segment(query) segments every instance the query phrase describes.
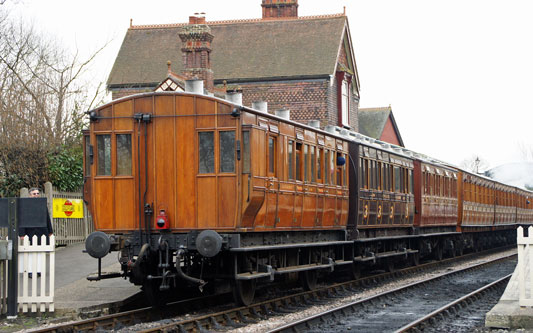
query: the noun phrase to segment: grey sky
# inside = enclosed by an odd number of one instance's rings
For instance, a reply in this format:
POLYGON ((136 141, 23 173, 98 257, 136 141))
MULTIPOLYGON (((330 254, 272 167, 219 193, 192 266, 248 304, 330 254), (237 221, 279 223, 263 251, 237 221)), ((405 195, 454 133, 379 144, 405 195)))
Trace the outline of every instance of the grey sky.
MULTIPOLYGON (((341 13, 346 5, 361 85, 361 107, 374 107, 391 105, 405 144, 409 148, 455 164, 476 154, 487 160, 490 166, 523 160, 520 146, 533 147, 533 108, 530 97, 533 90, 533 44, 531 40, 533 29, 533 2, 524 0, 493 1, 489 0, 406 1, 352 0, 299 0, 299 12, 300 16, 341 13)), ((110 39, 111 43, 98 61, 94 78, 102 81, 106 79, 132 17, 134 24, 153 24, 187 22, 189 14, 206 11, 207 20, 259 18, 261 14, 260 0, 240 0, 226 1, 206 0, 184 1, 97 0, 89 1, 56 0, 38 1, 25 0, 16 2, 7 3, 28 19, 39 29, 58 36, 64 44, 87 54, 110 39)))

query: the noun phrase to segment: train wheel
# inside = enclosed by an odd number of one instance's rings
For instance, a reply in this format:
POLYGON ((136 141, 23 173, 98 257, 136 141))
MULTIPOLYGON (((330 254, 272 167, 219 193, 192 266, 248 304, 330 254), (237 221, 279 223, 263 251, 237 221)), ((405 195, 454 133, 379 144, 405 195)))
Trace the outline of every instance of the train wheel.
POLYGON ((413 253, 411 256, 411 262, 412 266, 418 266, 420 263, 420 254, 418 253, 413 253))
POLYGON ((440 244, 436 246, 434 250, 434 258, 435 260, 440 261, 443 259, 443 248, 440 244))
POLYGON ((317 284, 318 276, 318 272, 315 270, 308 270, 306 271, 300 272, 300 278, 303 289, 307 291, 313 290, 316 288, 317 284))
POLYGON ((456 244, 455 251, 456 249, 456 255, 459 256, 463 256, 464 252, 464 249, 462 245, 460 245, 456 244))
POLYGON ((351 266, 350 273, 350 278, 354 280, 356 280, 360 278, 361 276, 361 268, 359 264, 355 263, 354 262, 351 266))
POLYGON ((256 279, 250 280, 239 280, 235 281, 235 284, 233 290, 235 304, 242 305, 246 306, 251 304, 253 300, 255 295, 256 285, 256 279))
POLYGON ((389 258, 385 260, 384 267, 387 272, 394 272, 395 270, 395 264, 393 259, 391 258, 389 258))

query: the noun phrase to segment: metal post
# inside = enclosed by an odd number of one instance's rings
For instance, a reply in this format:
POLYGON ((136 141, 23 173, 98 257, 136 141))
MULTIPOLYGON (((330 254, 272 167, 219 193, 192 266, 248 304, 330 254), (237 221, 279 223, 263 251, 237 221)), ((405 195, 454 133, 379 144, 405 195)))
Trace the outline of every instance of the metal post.
POLYGON ((12 256, 12 260, 9 261, 8 268, 9 272, 8 281, 8 306, 7 319, 16 319, 18 312, 18 276, 19 272, 18 267, 18 246, 19 240, 18 229, 17 206, 18 201, 17 198, 8 198, 8 217, 9 229, 8 234, 9 238, 12 242, 13 249, 12 256))

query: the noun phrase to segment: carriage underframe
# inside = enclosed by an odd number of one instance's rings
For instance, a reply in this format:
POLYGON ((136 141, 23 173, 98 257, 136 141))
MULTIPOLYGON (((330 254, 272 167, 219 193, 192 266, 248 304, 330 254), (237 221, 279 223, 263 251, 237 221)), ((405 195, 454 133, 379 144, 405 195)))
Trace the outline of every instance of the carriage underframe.
POLYGON ((139 231, 128 235, 115 235, 112 249, 121 251, 120 261, 124 277, 128 277, 132 283, 142 286, 153 303, 163 302, 168 291, 185 286, 199 291, 220 292, 233 291, 236 302, 249 305, 253 300, 257 286, 274 282, 298 281, 304 289, 309 290, 316 288, 318 278, 338 270, 346 272, 351 278, 358 278, 364 269, 375 267, 390 271, 401 265, 418 265, 421 258, 432 258, 437 260, 462 254, 466 251, 476 251, 512 243, 515 235, 514 229, 505 229, 497 233, 477 228, 464 233, 452 232, 401 235, 393 237, 360 238, 355 240, 347 240, 344 230, 324 232, 319 236, 313 232, 270 232, 238 234, 220 234, 222 245, 220 252, 210 258, 200 254, 194 241, 199 232, 154 234, 148 239, 141 237, 139 231))

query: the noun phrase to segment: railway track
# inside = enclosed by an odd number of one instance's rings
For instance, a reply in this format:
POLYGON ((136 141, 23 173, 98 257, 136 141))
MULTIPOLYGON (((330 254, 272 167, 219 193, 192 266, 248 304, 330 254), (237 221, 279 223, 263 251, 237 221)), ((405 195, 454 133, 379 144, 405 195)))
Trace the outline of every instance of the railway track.
POLYGON ((464 324, 462 328, 451 329, 452 325, 450 321, 460 316, 469 308, 481 301, 492 298, 497 298, 505 288, 512 275, 512 274, 503 277, 451 302, 423 317, 408 324, 396 331, 397 333, 404 332, 432 332, 443 332, 442 328, 445 324, 448 329, 456 332, 465 331, 470 331, 472 327, 466 327, 464 324))
MULTIPOLYGON (((420 332, 423 328, 426 332, 429 326, 437 323, 440 319, 457 314, 468 304, 470 304, 482 294, 506 283, 512 274, 505 274, 505 276, 487 284, 483 283, 482 287, 448 303, 420 318, 420 314, 446 299, 446 294, 456 294, 454 286, 468 280, 468 274, 478 275, 473 280, 482 279, 487 272, 487 267, 496 264, 502 268, 504 262, 514 256, 510 256, 489 262, 476 265, 452 272, 446 273, 388 291, 360 300, 348 303, 290 323, 271 330, 268 332, 325 332, 344 332, 349 330, 369 332, 420 332), (411 316, 416 319, 402 326, 402 321, 410 320, 411 316)), ((443 331, 448 331, 449 327, 444 323, 441 327, 448 327, 443 331)), ((511 265, 507 268, 512 271, 515 265, 511 265)), ((435 329, 436 333, 443 330, 435 329)))
POLYGON ((447 259, 441 261, 431 262, 390 272, 373 275, 356 280, 338 283, 307 292, 301 292, 256 303, 247 307, 232 308, 209 314, 197 316, 188 315, 186 320, 176 319, 168 319, 189 313, 197 309, 207 309, 222 303, 220 296, 207 296, 171 303, 163 308, 157 309, 149 307, 72 322, 34 330, 30 332, 68 332, 117 330, 137 324, 156 321, 152 327, 141 331, 146 332, 169 331, 176 329, 182 331, 199 331, 207 329, 237 328, 268 318, 269 316, 296 312, 312 305, 329 303, 333 299, 352 295, 368 287, 386 283, 404 276, 432 271, 438 267, 452 264, 497 252, 512 247, 507 247, 483 252, 469 254, 459 257, 447 259))

